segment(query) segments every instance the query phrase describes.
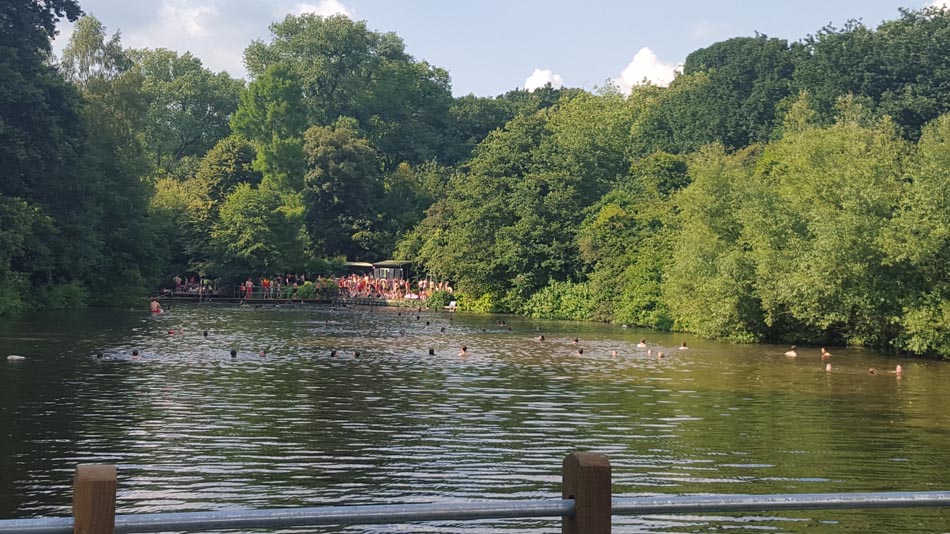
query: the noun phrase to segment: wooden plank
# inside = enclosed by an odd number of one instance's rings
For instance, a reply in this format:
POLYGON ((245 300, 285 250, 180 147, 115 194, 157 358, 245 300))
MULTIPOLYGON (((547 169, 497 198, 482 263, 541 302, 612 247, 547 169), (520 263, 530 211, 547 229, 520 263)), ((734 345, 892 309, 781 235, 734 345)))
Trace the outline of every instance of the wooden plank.
POLYGON ((113 534, 115 527, 115 517, 117 484, 116 467, 111 465, 85 464, 78 465, 75 472, 73 505, 74 527, 74 534, 113 534))
POLYGON ((564 458, 562 470, 562 498, 575 500, 575 514, 562 518, 562 534, 609 534, 611 530, 611 469, 609 461, 605 456, 592 453, 574 452, 564 458))

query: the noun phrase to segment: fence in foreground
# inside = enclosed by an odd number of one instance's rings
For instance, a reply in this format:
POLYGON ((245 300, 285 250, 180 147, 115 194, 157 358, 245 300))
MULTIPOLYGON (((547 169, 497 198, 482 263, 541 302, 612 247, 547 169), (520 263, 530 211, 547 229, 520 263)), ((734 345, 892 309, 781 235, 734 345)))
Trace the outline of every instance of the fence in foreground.
POLYGON ((116 468, 112 465, 81 465, 77 467, 74 480, 73 517, 0 520, 0 534, 70 534, 141 533, 171 531, 188 532, 212 530, 355 524, 398 524, 411 522, 552 517, 562 517, 562 534, 606 534, 610 532, 612 515, 635 515, 679 513, 833 509, 937 507, 950 506, 950 491, 921 492, 681 496, 613 499, 611 493, 611 467, 606 457, 590 453, 573 453, 564 458, 562 470, 562 499, 402 505, 346 506, 180 513, 116 515, 116 468))

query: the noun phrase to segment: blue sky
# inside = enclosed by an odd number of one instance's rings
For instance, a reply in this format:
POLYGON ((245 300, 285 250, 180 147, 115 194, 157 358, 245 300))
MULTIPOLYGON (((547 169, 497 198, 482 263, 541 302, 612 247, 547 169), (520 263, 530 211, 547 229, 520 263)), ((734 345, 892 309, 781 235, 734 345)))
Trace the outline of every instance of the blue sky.
MULTIPOLYGON (((552 0, 481 0, 477 1, 417 0, 79 0, 84 10, 100 19, 110 33, 121 29, 124 45, 190 51, 214 71, 225 70, 237 77, 246 77, 242 63, 243 49, 254 39, 269 39, 268 25, 291 13, 343 14, 366 22, 373 31, 394 31, 405 41, 409 54, 450 71, 455 95, 494 96, 515 88, 531 88, 546 82, 590 89, 612 79, 624 86, 646 78, 663 85, 690 52, 731 37, 764 34, 796 41, 830 23, 839 27, 850 19, 859 19, 869 26, 897 17, 900 6, 915 9, 934 4, 948 5, 948 0, 798 0, 794 2, 767 0, 679 0, 655 1, 589 0, 585 2, 552 0)), ((60 51, 72 28, 65 24, 54 50, 60 51)))

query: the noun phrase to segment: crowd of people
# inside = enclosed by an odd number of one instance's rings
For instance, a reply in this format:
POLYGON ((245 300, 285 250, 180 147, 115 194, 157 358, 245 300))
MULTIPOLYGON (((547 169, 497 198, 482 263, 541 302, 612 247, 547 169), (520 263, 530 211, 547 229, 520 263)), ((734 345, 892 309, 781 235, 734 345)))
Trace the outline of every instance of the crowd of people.
POLYGON ((379 278, 366 274, 351 274, 339 277, 309 277, 305 274, 295 274, 289 273, 283 276, 253 278, 249 276, 237 289, 238 296, 245 299, 277 299, 322 298, 338 296, 349 298, 371 298, 393 300, 409 299, 414 300, 426 300, 434 291, 454 292, 449 282, 437 282, 427 279, 421 279, 415 282, 397 278, 379 278))
POLYGON ((341 296, 352 298, 382 298, 391 300, 404 299, 412 299, 425 300, 435 291, 453 292, 452 286, 447 282, 436 282, 426 279, 420 279, 414 284, 408 280, 398 279, 377 278, 369 275, 352 274, 348 276, 335 279, 341 296))
POLYGON ((213 283, 209 280, 194 276, 194 275, 184 278, 179 275, 175 275, 172 280, 174 283, 173 295, 209 295, 214 294, 215 290, 213 283))

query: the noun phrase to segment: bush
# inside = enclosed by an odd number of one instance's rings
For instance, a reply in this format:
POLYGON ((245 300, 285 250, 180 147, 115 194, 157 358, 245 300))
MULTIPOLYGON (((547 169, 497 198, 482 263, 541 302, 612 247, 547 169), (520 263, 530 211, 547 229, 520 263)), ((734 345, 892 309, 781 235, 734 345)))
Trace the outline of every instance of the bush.
POLYGON ((426 306, 430 309, 442 309, 447 306, 452 301, 457 299, 454 294, 443 291, 434 291, 429 297, 426 302, 426 306))
POLYGON ((588 284, 556 281, 552 281, 545 287, 531 296, 524 306, 525 313, 536 318, 575 320, 588 321, 593 317, 595 303, 588 284))
POLYGON ((29 288, 29 280, 26 274, 20 273, 9 273, 0 284, 0 316, 10 315, 14 315, 23 311, 26 306, 23 298, 29 288))
POLYGON ((486 292, 477 298, 473 298, 464 293, 460 293, 456 294, 457 305, 457 309, 463 311, 467 311, 479 313, 491 313, 496 311, 495 299, 492 293, 486 292))
POLYGON ((61 285, 38 288, 36 293, 37 303, 42 308, 58 310, 67 309, 84 308, 87 306, 89 297, 88 291, 78 282, 72 282, 61 285))
POLYGON ((316 288, 313 282, 307 281, 298 286, 297 298, 304 299, 312 299, 316 297, 316 288))
POLYGON ((931 299, 930 301, 912 309, 905 310, 902 320, 904 331, 896 341, 897 347, 918 354, 935 354, 945 358, 950 358, 950 302, 938 299, 931 299))

